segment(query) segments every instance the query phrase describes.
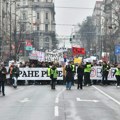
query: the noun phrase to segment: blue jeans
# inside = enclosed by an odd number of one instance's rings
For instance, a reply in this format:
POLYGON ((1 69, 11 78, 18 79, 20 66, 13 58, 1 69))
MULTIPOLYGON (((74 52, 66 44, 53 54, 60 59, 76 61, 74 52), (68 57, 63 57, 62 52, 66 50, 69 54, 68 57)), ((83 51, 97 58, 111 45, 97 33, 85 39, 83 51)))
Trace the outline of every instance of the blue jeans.
POLYGON ((66 89, 71 89, 71 86, 72 82, 70 81, 68 82, 66 82, 66 89))

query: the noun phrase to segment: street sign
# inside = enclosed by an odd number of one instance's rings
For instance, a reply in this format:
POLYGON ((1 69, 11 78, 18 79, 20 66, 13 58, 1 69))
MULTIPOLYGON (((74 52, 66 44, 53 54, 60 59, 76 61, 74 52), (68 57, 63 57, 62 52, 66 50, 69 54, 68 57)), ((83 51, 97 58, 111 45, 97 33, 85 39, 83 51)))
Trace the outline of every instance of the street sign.
POLYGON ((24 48, 28 51, 32 51, 33 49, 33 47, 31 46, 27 46, 24 48))
POLYGON ((120 53, 120 45, 116 45, 115 48, 115 55, 119 55, 120 53))

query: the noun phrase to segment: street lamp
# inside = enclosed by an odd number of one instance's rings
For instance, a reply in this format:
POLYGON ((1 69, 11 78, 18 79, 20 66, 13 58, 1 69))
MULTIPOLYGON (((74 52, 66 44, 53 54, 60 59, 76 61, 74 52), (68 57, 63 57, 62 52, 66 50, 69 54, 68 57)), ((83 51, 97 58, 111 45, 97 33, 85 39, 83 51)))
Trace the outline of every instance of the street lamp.
MULTIPOLYGON (((11 51, 12 51, 11 45, 12 45, 12 26, 11 25, 12 24, 12 8, 11 7, 13 3, 15 3, 15 32, 16 32, 16 0, 15 1, 12 1, 10 0, 9 6, 10 5, 10 59, 11 59, 11 51)), ((16 33, 15 34, 16 34, 16 33)), ((15 35, 16 36, 16 35, 15 35)), ((15 39, 16 39, 16 38, 15 39)))

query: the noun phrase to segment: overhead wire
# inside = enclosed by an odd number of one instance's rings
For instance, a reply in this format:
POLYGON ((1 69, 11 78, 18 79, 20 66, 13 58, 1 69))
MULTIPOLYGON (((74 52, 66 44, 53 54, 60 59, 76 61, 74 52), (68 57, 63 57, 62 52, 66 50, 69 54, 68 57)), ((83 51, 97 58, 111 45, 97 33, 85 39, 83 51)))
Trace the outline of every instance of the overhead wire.
POLYGON ((82 9, 91 10, 89 9, 93 10, 93 8, 89 8, 85 7, 87 8, 81 7, 73 7, 61 6, 55 6, 55 8, 59 8, 62 9, 60 8, 69 9, 82 9))

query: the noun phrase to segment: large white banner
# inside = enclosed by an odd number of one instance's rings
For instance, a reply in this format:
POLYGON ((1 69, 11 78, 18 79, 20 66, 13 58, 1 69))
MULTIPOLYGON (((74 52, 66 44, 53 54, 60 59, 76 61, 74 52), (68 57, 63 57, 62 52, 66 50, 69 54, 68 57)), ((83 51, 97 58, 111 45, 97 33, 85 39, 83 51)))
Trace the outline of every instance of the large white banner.
POLYGON ((46 52, 45 55, 45 61, 50 62, 57 62, 61 61, 62 58, 63 60, 63 52, 59 52, 55 53, 51 52, 46 52))
MULTIPOLYGON (((50 77, 47 76, 47 68, 20 68, 20 75, 18 79, 19 80, 50 80, 50 77)), ((102 67, 93 67, 92 69, 91 76, 91 80, 100 80, 102 79, 101 68, 102 67)), ((111 68, 109 72, 108 79, 109 80, 115 81, 116 79, 114 75, 113 77, 113 74, 115 70, 115 68, 111 68)), ((58 80, 63 80, 63 77, 62 68, 57 68, 58 72, 58 80)), ((77 73, 75 76, 75 79, 77 79, 77 73)))
MULTIPOLYGON (((20 75, 18 79, 19 80, 50 80, 50 77, 47 76, 47 68, 20 68, 20 75)), ((63 76, 62 72, 62 68, 57 68, 58 72, 58 80, 63 80, 62 76, 63 76)))
MULTIPOLYGON (((91 73, 91 80, 101 80, 102 79, 102 75, 101 70, 102 67, 98 66, 94 67, 93 66, 91 73)), ((111 68, 109 71, 108 80, 109 80, 115 81, 116 79, 114 75, 113 77, 113 74, 115 70, 115 68, 111 68)))

